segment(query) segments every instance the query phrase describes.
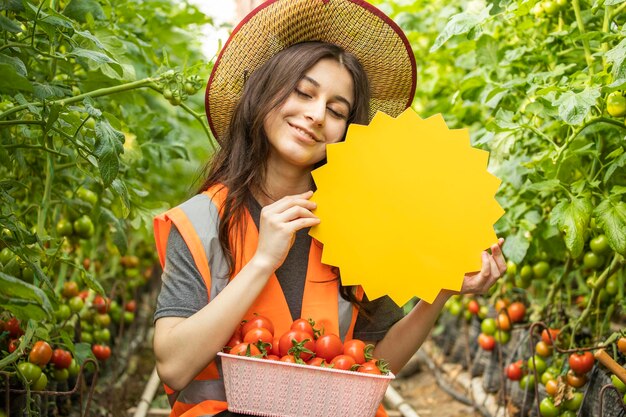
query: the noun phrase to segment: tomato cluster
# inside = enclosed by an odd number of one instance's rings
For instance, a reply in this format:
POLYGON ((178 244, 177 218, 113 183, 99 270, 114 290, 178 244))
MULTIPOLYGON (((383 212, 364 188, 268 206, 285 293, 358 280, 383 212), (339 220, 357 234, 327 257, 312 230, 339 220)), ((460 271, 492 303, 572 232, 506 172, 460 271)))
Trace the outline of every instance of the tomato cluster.
POLYGON ((297 319, 291 324, 290 329, 281 335, 274 335, 274 324, 266 317, 256 314, 252 318, 241 322, 224 348, 224 352, 236 355, 262 358, 270 360, 324 367, 381 375, 390 373, 386 362, 382 359, 372 358, 373 345, 366 345, 363 341, 356 339, 349 340, 344 343, 337 335, 330 333, 324 333, 315 327, 315 322, 310 319, 297 319))
POLYGON ((67 380, 71 377, 76 377, 80 371, 80 367, 72 355, 70 351, 60 347, 53 349, 49 343, 43 340, 39 340, 34 343, 29 352, 27 360, 22 360, 17 363, 16 368, 19 377, 35 391, 41 391, 46 389, 49 377, 58 382, 62 382, 67 380))
POLYGON ((497 343, 503 345, 507 344, 511 337, 511 331, 514 323, 523 323, 526 319, 526 305, 521 301, 510 302, 508 299, 500 298, 494 304, 495 317, 488 317, 489 309, 484 315, 479 314, 477 315, 481 321, 481 332, 477 339, 479 346, 486 351, 492 351, 495 347, 497 343))

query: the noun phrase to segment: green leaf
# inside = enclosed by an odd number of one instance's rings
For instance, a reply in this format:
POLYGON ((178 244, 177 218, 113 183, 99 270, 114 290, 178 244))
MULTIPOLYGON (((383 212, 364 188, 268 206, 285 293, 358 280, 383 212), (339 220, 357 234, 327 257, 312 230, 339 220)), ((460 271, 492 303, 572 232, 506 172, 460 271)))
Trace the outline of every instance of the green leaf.
POLYGON ((98 167, 105 187, 109 186, 118 174, 120 163, 120 159, 119 155, 123 153, 124 136, 122 132, 115 130, 105 118, 97 121, 95 126, 96 138, 96 145, 94 153, 98 159, 98 167))
POLYGON ((60 111, 63 107, 59 104, 55 103, 50 108, 49 114, 48 114, 46 122, 45 131, 49 131, 52 127, 59 117, 60 111))
POLYGON ((113 63, 117 64, 117 61, 105 54, 104 53, 88 49, 80 48, 74 48, 71 52, 66 55, 73 56, 85 58, 93 61, 99 64, 109 63, 113 63))
POLYGON ((603 230, 608 239, 610 247, 622 256, 626 256, 626 203, 622 201, 619 195, 614 195, 602 201, 594 210, 594 214, 598 220, 598 224, 603 230))
POLYGON ((612 49, 606 52, 605 56, 607 63, 612 64, 611 72, 613 80, 613 83, 608 87, 616 87, 620 85, 626 81, 626 37, 621 42, 612 49))
POLYGON ((4 369, 8 365, 12 364, 22 357, 25 353, 27 349, 34 334, 34 332, 37 326, 35 320, 29 319, 24 334, 20 339, 19 345, 16 350, 12 353, 4 357, 0 361, 0 371, 4 369))
POLYGON ((0 63, 8 64, 13 66, 18 74, 25 77, 27 76, 27 70, 25 65, 23 61, 17 57, 12 56, 8 56, 4 54, 0 54, 0 63))
POLYGON ((103 295, 105 294, 104 289, 100 283, 92 274, 85 270, 81 268, 80 273, 81 278, 88 287, 99 294, 103 295))
POLYGON ((620 168, 624 167, 625 164, 626 166, 626 153, 623 153, 616 159, 610 162, 606 172, 603 179, 604 183, 607 183, 608 181, 617 169, 620 168))
POLYGON ((130 210, 130 202, 129 193, 127 188, 125 184, 118 177, 111 183, 111 187, 116 194, 119 198, 122 204, 122 214, 124 218, 128 217, 130 210))
POLYGON ((464 34, 469 32, 484 22, 489 16, 489 11, 492 5, 490 5, 483 9, 478 14, 469 12, 463 12, 452 16, 446 25, 443 31, 439 34, 429 52, 433 52, 437 50, 452 37, 456 35, 464 34))
POLYGON ((606 0, 604 3, 605 7, 606 6, 616 5, 622 3, 626 0, 606 0))
POLYGON ((43 100, 53 98, 61 98, 67 96, 70 91, 69 89, 65 89, 55 85, 47 84, 33 83, 34 91, 34 95, 38 98, 43 100))
POLYGON ((65 15, 82 23, 87 22, 87 14, 91 14, 94 19, 99 20, 107 19, 104 11, 97 0, 72 0, 65 8, 63 12, 65 15))
POLYGON ((3 74, 0 78, 0 90, 18 90, 32 92, 33 88, 32 84, 23 76, 19 74, 14 66, 6 63, 0 63, 0 74, 3 74))
POLYGON ((33 303, 43 311, 44 318, 45 316, 52 317, 54 312, 49 299, 44 291, 35 286, 4 273, 0 272, 0 294, 8 299, 17 305, 29 303, 33 303))
POLYGON ((113 225, 112 230, 111 228, 112 235, 111 237, 114 243, 122 254, 126 253, 128 249, 127 237, 125 231, 124 224, 122 220, 117 218, 111 210, 103 208, 101 208, 100 220, 101 222, 113 225))
POLYGON ((85 360, 89 358, 94 358, 91 349, 91 344, 82 342, 74 344, 74 356, 78 364, 81 365, 85 362, 85 360))
POLYGON ((556 191, 560 188, 560 181, 557 179, 548 180, 534 183, 527 187, 528 190, 532 190, 541 193, 552 193, 556 191))
POLYGON ((477 41, 476 59, 478 64, 488 67, 493 68, 498 68, 501 64, 501 60, 498 54, 499 46, 498 41, 492 37, 488 35, 484 35, 477 41))
POLYGON ((15 21, 6 17, 7 16, 1 15, 0 16, 0 29, 7 32, 14 33, 18 33, 22 32, 22 30, 19 24, 15 21))
POLYGON ((588 197, 575 197, 570 201, 561 201, 552 209, 550 220, 551 224, 557 226, 559 230, 563 233, 566 246, 574 258, 576 258, 581 255, 584 247, 584 233, 589 221, 592 210, 592 206, 588 197))
POLYGON ((554 105, 558 106, 558 113, 562 120, 571 125, 578 125, 582 123, 589 113, 592 107, 596 105, 597 99, 601 96, 600 87, 588 87, 580 93, 575 93, 571 91, 567 91, 560 96, 554 103, 554 105))
POLYGON ((507 236, 502 248, 504 254, 506 258, 518 264, 523 261, 530 245, 530 240, 524 237, 525 231, 520 229, 516 234, 507 236))

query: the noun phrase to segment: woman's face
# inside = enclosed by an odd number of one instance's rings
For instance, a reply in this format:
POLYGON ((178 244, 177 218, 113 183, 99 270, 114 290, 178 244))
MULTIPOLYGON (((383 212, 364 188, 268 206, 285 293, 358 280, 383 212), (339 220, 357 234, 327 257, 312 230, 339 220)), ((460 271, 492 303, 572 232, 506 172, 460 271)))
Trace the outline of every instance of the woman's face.
POLYGON ((338 142, 343 138, 347 125, 347 119, 354 104, 352 77, 343 65, 332 59, 323 59, 308 70, 282 105, 272 110, 264 119, 264 128, 271 146, 269 162, 285 163, 302 168, 311 168, 325 157, 327 144, 338 142))

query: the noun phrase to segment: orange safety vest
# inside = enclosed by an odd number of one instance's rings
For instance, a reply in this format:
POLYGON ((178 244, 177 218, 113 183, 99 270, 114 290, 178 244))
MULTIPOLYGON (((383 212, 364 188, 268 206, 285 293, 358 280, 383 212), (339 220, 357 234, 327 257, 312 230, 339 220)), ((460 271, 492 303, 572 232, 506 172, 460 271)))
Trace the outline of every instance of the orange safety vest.
MULTIPOLYGON (((203 278, 207 289, 209 303, 255 254, 258 241, 258 231, 248 211, 246 211, 244 242, 235 241, 233 253, 244 255, 235 257, 235 270, 232 276, 221 276, 226 264, 221 250, 214 250, 219 244, 217 229, 227 191, 224 186, 217 185, 174 208, 156 217, 154 221, 154 230, 157 249, 162 267, 165 267, 167 241, 172 224, 177 228, 189 249, 195 264, 203 278)), ((331 267, 321 263, 322 244, 312 238, 302 305, 302 317, 311 318, 320 326, 346 340, 351 339, 359 310, 339 295, 339 283, 331 267)), ((227 409, 219 357, 212 362, 183 390, 176 392, 165 386, 172 408, 171 417, 211 416, 227 409)), ((290 311, 279 282, 274 273, 244 318, 250 318, 256 313, 267 317, 273 322, 276 335, 281 335, 289 329, 292 321, 290 311)), ((387 417, 382 404, 375 417, 387 417)), ((363 292, 359 286, 356 297, 362 297, 363 292)))

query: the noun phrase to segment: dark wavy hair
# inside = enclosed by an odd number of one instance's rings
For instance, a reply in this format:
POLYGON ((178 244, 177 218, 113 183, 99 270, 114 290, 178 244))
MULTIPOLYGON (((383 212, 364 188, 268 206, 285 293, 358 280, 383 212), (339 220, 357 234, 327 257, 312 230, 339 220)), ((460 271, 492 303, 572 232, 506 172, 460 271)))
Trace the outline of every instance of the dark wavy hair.
MULTIPOLYGON (((270 147, 264 128, 265 117, 273 110, 284 103, 308 70, 321 60, 332 59, 340 63, 351 74, 353 81, 355 102, 347 119, 347 124, 353 123, 366 124, 368 120, 370 94, 369 83, 366 73, 357 58, 336 45, 322 42, 307 42, 294 45, 279 52, 251 74, 245 85, 240 99, 236 107, 226 135, 221 140, 222 146, 204 168, 205 179, 198 192, 202 192, 215 185, 222 184, 227 187, 228 193, 223 206, 222 220, 219 227, 219 239, 230 269, 230 274, 234 273, 235 263, 231 238, 243 239, 245 227, 245 208, 255 192, 267 194, 264 187, 267 160, 269 155, 270 147)), ((354 296, 353 288, 341 286, 341 293, 344 298, 360 305, 354 296)))

